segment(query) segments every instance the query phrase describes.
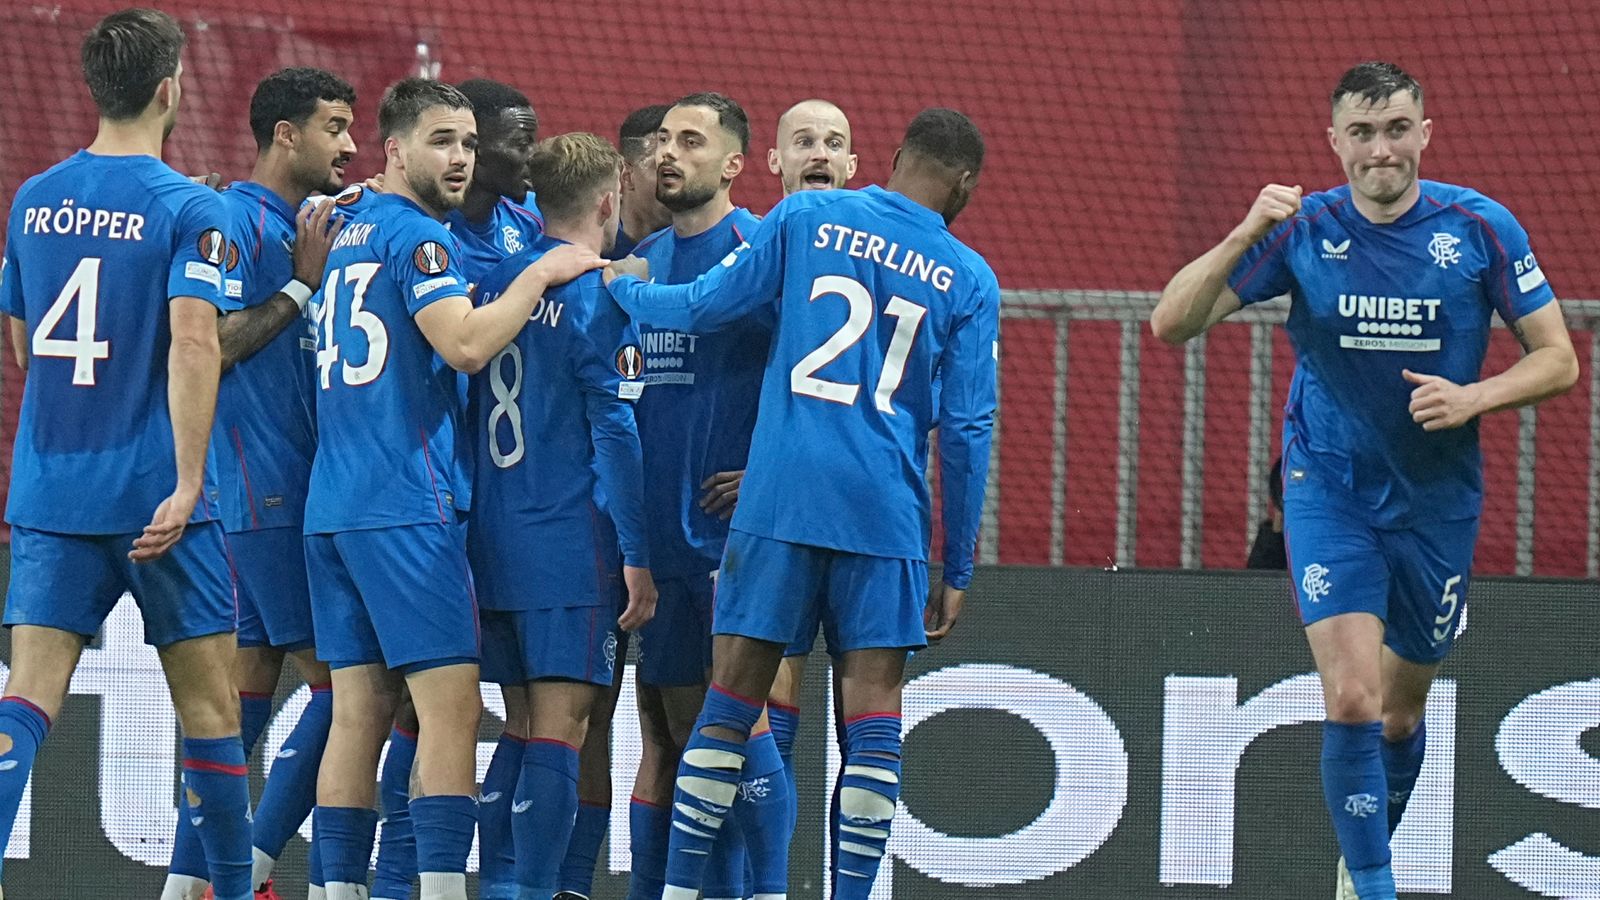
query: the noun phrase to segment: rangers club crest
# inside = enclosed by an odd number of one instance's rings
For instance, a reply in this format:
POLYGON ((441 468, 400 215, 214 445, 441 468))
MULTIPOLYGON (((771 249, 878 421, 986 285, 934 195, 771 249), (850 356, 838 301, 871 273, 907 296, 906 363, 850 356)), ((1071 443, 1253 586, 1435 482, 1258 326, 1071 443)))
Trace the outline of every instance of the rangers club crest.
POLYGON ((636 379, 642 374, 644 363, 640 348, 635 345, 625 345, 616 352, 615 361, 617 370, 625 379, 636 379))
POLYGON ((205 261, 213 265, 222 265, 227 255, 227 241, 220 230, 213 228, 202 233, 198 241, 198 252, 205 261))
POLYGON ((435 241, 426 241, 419 245, 414 252, 413 259, 418 270, 427 275, 438 275, 446 271, 449 265, 450 259, 448 252, 443 245, 435 241))

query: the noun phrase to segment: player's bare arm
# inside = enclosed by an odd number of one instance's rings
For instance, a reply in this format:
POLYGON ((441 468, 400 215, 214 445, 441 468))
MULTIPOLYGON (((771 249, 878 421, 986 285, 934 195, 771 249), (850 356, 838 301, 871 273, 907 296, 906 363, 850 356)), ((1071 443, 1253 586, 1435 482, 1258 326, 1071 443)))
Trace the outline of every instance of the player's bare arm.
POLYGON ((1280 223, 1294 216, 1300 210, 1302 187, 1270 184, 1262 189, 1243 221, 1220 243, 1178 271, 1167 284, 1151 317, 1152 332, 1161 340, 1176 346, 1202 333, 1240 308, 1241 302, 1227 284, 1227 277, 1243 255, 1280 223))
POLYGON ((26 372, 29 366, 29 348, 26 321, 19 318, 9 317, 9 333, 14 356, 19 369, 26 372))
POLYGON ((516 336, 526 322, 535 304, 550 287, 565 283, 592 269, 605 265, 605 261, 591 249, 571 244, 551 250, 525 269, 494 302, 475 308, 467 297, 453 297, 433 303, 417 314, 416 321, 431 345, 452 368, 470 374, 478 372, 516 336))
POLYGON ((1577 381, 1579 366, 1564 319, 1557 303, 1553 302, 1518 319, 1509 326, 1524 347, 1525 355, 1515 364, 1503 372, 1474 384, 1458 385, 1440 376, 1404 370, 1403 377, 1414 385, 1409 406, 1413 419, 1427 431, 1457 428, 1483 414, 1535 404, 1565 392, 1577 381))
POLYGON ((195 297, 176 297, 169 304, 171 339, 168 356, 168 403, 173 435, 177 479, 172 494, 158 506, 141 536, 135 539, 128 558, 140 563, 162 557, 181 537, 202 491, 206 457, 220 375, 220 349, 217 334, 215 305, 195 297))
POLYGON ((296 217, 296 239, 293 253, 294 278, 266 302, 250 308, 226 314, 217 321, 223 372, 253 355, 269 343, 291 323, 302 316, 305 304, 320 283, 328 254, 343 225, 343 218, 333 214, 335 203, 303 205, 296 217))
POLYGON ((628 603, 618 620, 618 626, 626 631, 636 632, 654 617, 658 596, 658 591, 649 568, 626 566, 622 567, 628 598, 628 603))

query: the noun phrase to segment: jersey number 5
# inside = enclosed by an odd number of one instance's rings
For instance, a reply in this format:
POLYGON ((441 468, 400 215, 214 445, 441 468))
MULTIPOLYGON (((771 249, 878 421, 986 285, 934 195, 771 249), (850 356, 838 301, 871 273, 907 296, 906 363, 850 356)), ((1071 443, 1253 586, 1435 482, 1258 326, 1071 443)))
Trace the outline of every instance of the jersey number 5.
POLYGON ((98 309, 98 293, 101 258, 90 257, 81 259, 56 299, 45 313, 31 340, 31 352, 34 356, 72 359, 74 363, 72 384, 80 386, 95 386, 95 362, 110 357, 109 340, 95 340, 98 309), (65 317, 75 299, 78 303, 73 339, 65 339, 49 337, 65 317))
MULTIPOLYGON (((818 298, 829 295, 841 296, 849 302, 849 315, 844 325, 822 344, 802 358, 790 371, 791 392, 852 406, 861 386, 816 378, 815 373, 838 357, 861 339, 869 327, 876 306, 867 286, 848 276, 824 275, 814 280, 809 300, 814 303, 818 298)), ((898 296, 892 296, 884 309, 885 314, 895 317, 897 322, 885 356, 874 398, 877 409, 886 415, 896 415, 890 400, 901 383, 911 348, 920 324, 928 310, 898 296)))
POLYGON ((346 385, 359 386, 372 382, 380 375, 385 365, 388 348, 387 328, 378 316, 362 308, 368 285, 381 266, 376 263, 354 263, 345 268, 330 271, 324 283, 322 305, 318 313, 318 341, 317 360, 321 389, 330 389, 331 371, 335 363, 340 363, 340 348, 336 342, 335 327, 339 305, 338 290, 341 283, 353 286, 347 317, 349 327, 360 329, 366 336, 368 347, 367 360, 356 367, 348 361, 342 361, 342 380, 346 385))

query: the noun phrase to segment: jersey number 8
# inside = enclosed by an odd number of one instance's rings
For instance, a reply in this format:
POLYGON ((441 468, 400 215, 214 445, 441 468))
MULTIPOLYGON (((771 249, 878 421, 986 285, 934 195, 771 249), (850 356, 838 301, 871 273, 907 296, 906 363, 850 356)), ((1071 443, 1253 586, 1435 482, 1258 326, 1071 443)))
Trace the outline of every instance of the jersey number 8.
POLYGON ((330 389, 331 371, 335 363, 340 362, 340 349, 335 340, 335 324, 338 313, 338 288, 341 283, 354 285, 347 315, 349 327, 360 329, 366 336, 368 347, 367 360, 356 367, 347 360, 342 362, 342 380, 347 385, 358 386, 370 383, 380 375, 385 365, 388 348, 387 328, 378 316, 362 308, 368 286, 380 267, 379 263, 354 263, 343 269, 329 271, 324 284, 322 306, 318 313, 318 341, 317 360, 321 389, 330 389))

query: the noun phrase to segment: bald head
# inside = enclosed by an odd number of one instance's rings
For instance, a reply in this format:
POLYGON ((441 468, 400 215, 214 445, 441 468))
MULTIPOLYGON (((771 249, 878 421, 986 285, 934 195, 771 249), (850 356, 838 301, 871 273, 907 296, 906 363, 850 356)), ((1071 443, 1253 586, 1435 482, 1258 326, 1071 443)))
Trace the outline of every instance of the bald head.
POLYGON ((851 131, 848 119, 838 106, 826 100, 808 99, 791 106, 779 119, 776 146, 768 153, 769 169, 781 178, 785 195, 801 190, 843 188, 856 171, 857 157, 851 150, 851 131))

